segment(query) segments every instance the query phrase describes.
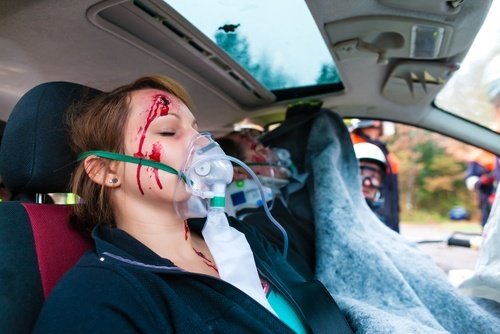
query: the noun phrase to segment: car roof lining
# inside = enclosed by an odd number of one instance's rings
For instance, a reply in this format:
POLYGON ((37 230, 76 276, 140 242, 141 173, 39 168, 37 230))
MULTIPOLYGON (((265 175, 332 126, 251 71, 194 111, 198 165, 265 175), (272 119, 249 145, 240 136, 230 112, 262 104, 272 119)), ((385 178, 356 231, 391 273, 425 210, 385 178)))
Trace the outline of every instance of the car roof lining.
MULTIPOLYGON (((279 101, 268 105, 245 100, 246 88, 228 85, 226 79, 207 65, 205 61, 200 62, 204 69, 194 69, 183 63, 183 55, 193 57, 185 48, 175 44, 181 53, 174 57, 163 54, 159 56, 138 43, 130 43, 112 33, 104 32, 89 20, 90 8, 101 1, 96 0, 64 1, 48 0, 32 1, 3 2, 0 6, 0 39, 7 48, 0 55, 0 120, 6 120, 15 103, 25 92, 39 83, 57 80, 63 80, 81 83, 102 90, 108 90, 120 84, 131 81, 141 74, 163 73, 173 77, 183 84, 192 94, 195 110, 203 111, 197 115, 201 129, 220 133, 231 129, 231 124, 241 118, 285 111, 289 100, 279 101), (57 21, 57 25, 45 24, 57 21), (203 110, 213 110, 209 114, 203 110)), ((408 59, 390 58, 380 63, 379 54, 361 49, 358 58, 337 62, 345 88, 345 92, 323 93, 313 96, 323 100, 324 106, 335 110, 343 116, 372 117, 376 113, 378 118, 394 120, 438 130, 447 135, 460 138, 498 153, 500 146, 497 135, 471 123, 465 123, 459 126, 443 128, 432 123, 447 119, 451 116, 431 106, 436 91, 424 96, 413 104, 401 105, 380 94, 389 80, 391 71, 408 59), (471 138, 461 130, 470 129, 471 138)), ((457 40, 450 41, 447 57, 442 59, 446 64, 459 62, 463 58, 485 15, 491 0, 464 1, 457 13, 436 15, 416 10, 393 7, 395 1, 385 0, 369 2, 361 0, 344 1, 306 0, 320 30, 328 45, 340 42, 327 34, 325 27, 347 18, 378 15, 417 18, 421 20, 445 22, 450 25, 457 40)), ((160 5, 160 0, 149 0, 148 3, 160 5)), ((130 1, 113 1, 128 6, 130 1)), ((414 5, 422 2, 416 0, 406 2, 414 5)), ((330 48, 332 55, 336 57, 334 48, 330 48)), ((432 7, 433 2, 423 1, 432 7)), ((136 16, 144 22, 144 17, 136 16)), ((197 36, 196 32, 187 30, 197 36)), ((272 100, 272 94, 267 97, 272 100)))

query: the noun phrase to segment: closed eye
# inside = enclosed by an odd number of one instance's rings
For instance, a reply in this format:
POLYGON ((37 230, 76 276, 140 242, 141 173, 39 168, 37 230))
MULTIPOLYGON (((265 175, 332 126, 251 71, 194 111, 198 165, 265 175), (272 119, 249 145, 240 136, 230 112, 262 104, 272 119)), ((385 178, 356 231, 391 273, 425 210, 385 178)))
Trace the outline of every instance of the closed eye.
POLYGON ((163 131, 159 133, 162 136, 167 136, 165 137, 174 136, 175 134, 175 132, 173 131, 163 131))

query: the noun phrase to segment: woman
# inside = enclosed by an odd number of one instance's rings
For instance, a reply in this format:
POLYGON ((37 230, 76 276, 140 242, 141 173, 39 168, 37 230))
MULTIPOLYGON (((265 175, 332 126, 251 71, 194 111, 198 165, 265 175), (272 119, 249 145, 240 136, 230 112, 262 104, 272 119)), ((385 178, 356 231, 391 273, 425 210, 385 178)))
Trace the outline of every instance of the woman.
POLYGON ((84 203, 74 209, 81 230, 92 231, 96 249, 84 255, 77 265, 65 275, 44 305, 35 329, 37 333, 135 332, 148 333, 306 333, 316 326, 306 322, 308 307, 301 305, 303 299, 293 297, 301 295, 302 279, 249 227, 233 220, 231 224, 244 233, 252 249, 262 285, 272 309, 268 309, 236 287, 220 279, 217 266, 200 232, 200 221, 189 224, 177 215, 174 204, 174 191, 178 176, 149 166, 145 162, 159 162, 179 171, 185 159, 190 142, 198 133, 196 121, 190 110, 189 99, 182 86, 167 78, 157 76, 143 78, 96 98, 70 119, 71 136, 76 153, 84 155, 73 176, 73 192, 81 196, 84 203))

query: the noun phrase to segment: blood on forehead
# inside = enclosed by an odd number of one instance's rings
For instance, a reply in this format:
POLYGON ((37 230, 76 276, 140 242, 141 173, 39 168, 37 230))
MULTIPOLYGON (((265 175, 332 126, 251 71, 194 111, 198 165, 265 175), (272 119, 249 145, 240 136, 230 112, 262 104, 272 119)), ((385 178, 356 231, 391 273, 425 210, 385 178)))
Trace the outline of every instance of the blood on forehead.
POLYGON ((171 104, 169 99, 166 98, 168 97, 161 95, 157 95, 159 96, 156 96, 154 104, 156 104, 157 103, 159 107, 159 115, 157 116, 163 116, 167 115, 169 111, 169 107, 167 107, 171 104))
MULTIPOLYGON (((140 134, 139 142, 137 150, 134 154, 134 157, 143 158, 147 158, 147 152, 143 152, 143 148, 147 133, 149 127, 154 120, 159 117, 168 115, 172 101, 177 101, 169 94, 153 94, 151 97, 152 102, 146 112, 146 118, 143 125, 142 124, 139 128, 138 134, 140 134)), ((161 145, 154 146, 149 158, 152 160, 159 161, 160 157, 161 145)), ((137 175, 136 173, 138 188, 142 195, 145 195, 141 184, 140 175, 142 165, 137 165, 137 175)), ((160 190, 162 187, 157 174, 158 170, 155 170, 155 174, 160 190)))

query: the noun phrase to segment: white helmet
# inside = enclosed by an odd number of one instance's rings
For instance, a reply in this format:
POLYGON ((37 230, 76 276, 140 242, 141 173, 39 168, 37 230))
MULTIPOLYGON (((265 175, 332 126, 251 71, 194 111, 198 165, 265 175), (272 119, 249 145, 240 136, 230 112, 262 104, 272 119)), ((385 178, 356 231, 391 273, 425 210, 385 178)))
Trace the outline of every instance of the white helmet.
POLYGON ((366 142, 361 143, 353 144, 356 157, 359 160, 371 160, 377 163, 381 166, 384 171, 387 164, 386 158, 383 152, 379 147, 374 144, 366 142))

